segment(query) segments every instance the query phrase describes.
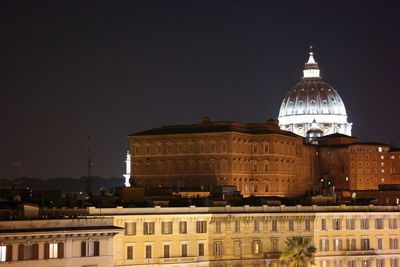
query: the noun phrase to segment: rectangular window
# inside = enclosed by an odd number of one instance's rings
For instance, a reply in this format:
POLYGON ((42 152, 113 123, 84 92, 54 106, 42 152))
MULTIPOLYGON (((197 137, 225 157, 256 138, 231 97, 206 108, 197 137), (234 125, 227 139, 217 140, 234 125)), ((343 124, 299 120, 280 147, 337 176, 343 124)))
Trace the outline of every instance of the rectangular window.
POLYGON ((38 259, 38 244, 34 244, 30 245, 19 244, 18 247, 18 261, 30 260, 34 260, 38 259))
POLYGON ((223 245, 222 241, 217 241, 215 242, 214 243, 214 256, 222 256, 223 250, 223 245))
POLYGON ((310 231, 311 229, 311 220, 309 219, 305 219, 305 229, 306 231, 310 231))
POLYGON ((204 256, 205 254, 204 243, 199 243, 198 246, 198 256, 204 256))
POLYGON ((391 267, 399 267, 399 262, 398 264, 399 260, 397 259, 390 259, 391 267))
POLYGON ((50 259, 57 258, 58 258, 58 243, 50 243, 49 246, 49 257, 50 259))
POLYGON ((354 230, 355 228, 355 220, 353 219, 346 219, 346 229, 349 230, 354 230))
POLYGON ((258 153, 258 147, 259 146, 255 145, 253 147, 253 153, 258 153))
POLYGON ((347 239, 347 250, 356 250, 356 240, 354 239, 347 239))
POLYGON ((340 239, 334 239, 334 250, 337 251, 341 251, 343 249, 342 244, 342 240, 340 239))
POLYGON ((0 262, 5 262, 7 259, 7 246, 3 245, 1 246, 0 247, 0 262))
POLYGON ((33 260, 33 245, 23 245, 23 260, 33 260))
POLYGON ((278 229, 277 224, 277 220, 276 219, 272 219, 271 224, 271 230, 273 231, 277 231, 278 230, 277 227, 278 229))
POLYGON ((356 267, 356 261, 354 260, 349 260, 347 263, 347 267, 356 267))
POLYGON ((320 250, 323 251, 329 251, 329 239, 320 239, 320 250))
POLYGON ((133 246, 129 246, 125 247, 127 248, 126 252, 127 258, 127 260, 132 260, 133 258, 133 246))
POLYGON ((236 232, 240 232, 240 219, 236 219, 238 220, 235 220, 235 225, 234 223, 235 226, 234 231, 236 232))
POLYGON ((375 223, 375 228, 378 229, 383 229, 384 227, 383 223, 383 219, 381 218, 376 218, 375 223))
POLYGON ((343 267, 342 261, 340 260, 335 260, 334 263, 334 267, 343 267))
POLYGON ((327 230, 326 223, 326 219, 321 219, 321 230, 327 230))
POLYGON ((146 235, 154 235, 155 233, 155 229, 154 225, 155 226, 154 222, 144 222, 143 225, 143 234, 146 235))
POLYGON ((241 256, 241 241, 239 240, 235 240, 234 243, 234 256, 241 256))
POLYGON ((258 172, 258 165, 257 164, 253 164, 253 170, 254 172, 258 172))
POLYGON ((389 244, 389 248, 392 249, 398 249, 398 238, 394 237, 392 237, 391 239, 390 237, 389 244))
POLYGON ((329 261, 325 260, 321 261, 321 267, 329 267, 330 265, 329 266, 329 261))
POLYGON ((265 172, 269 172, 269 168, 270 170, 269 166, 269 165, 270 164, 266 163, 264 165, 264 170, 265 172))
POLYGON ((272 245, 272 252, 278 252, 278 240, 277 239, 273 239, 272 241, 271 239, 272 245))
POLYGON ((172 234, 172 229, 173 225, 172 222, 162 222, 162 234, 172 234))
POLYGON ((259 240, 254 240, 252 244, 252 250, 253 254, 260 254, 261 252, 261 241, 259 240))
POLYGON ((255 232, 259 232, 260 230, 260 222, 257 218, 256 220, 255 218, 253 226, 253 231, 255 232))
POLYGON ((341 219, 333 219, 333 230, 341 230, 341 219))
POLYGON ((376 267, 385 267, 385 260, 383 259, 376 259, 376 267))
POLYGON ((132 235, 136 235, 136 223, 134 222, 126 222, 125 225, 125 235, 132 236, 132 235))
POLYGON ((187 234, 187 221, 180 221, 179 224, 179 233, 182 234, 187 234))
POLYGON ((205 221, 196 221, 196 233, 207 233, 207 222, 205 221))
POLYGON ((361 229, 366 230, 370 229, 369 228, 369 219, 362 219, 360 220, 361 228, 361 229))
POLYGON ((215 232, 217 233, 221 233, 221 221, 217 220, 219 221, 215 221, 215 232))
POLYGON ((363 260, 361 261, 362 267, 369 267, 372 265, 370 263, 372 262, 369 260, 363 260))
POLYGON ((151 259, 152 257, 152 245, 146 245, 145 248, 145 258, 147 259, 151 259))
POLYGON ((169 258, 170 256, 170 245, 168 244, 164 244, 163 249, 163 254, 164 258, 169 258))
POLYGON ((390 218, 389 221, 389 228, 391 229, 395 229, 399 228, 397 226, 397 218, 390 218))
POLYGON ((378 237, 377 240, 377 249, 381 249, 379 250, 383 249, 383 239, 380 237, 378 237))
POLYGON ((362 238, 361 241, 361 249, 364 250, 369 250, 370 248, 370 243, 368 238, 362 238))
POLYGON ((85 242, 81 242, 81 255, 82 257, 86 257, 99 256, 99 241, 87 241, 85 242))
POLYGON ((61 243, 45 243, 44 248, 44 258, 46 259, 59 258, 63 258, 64 256, 64 243, 60 242, 61 243))
POLYGON ((290 231, 294 231, 294 221, 293 220, 289 220, 288 223, 288 230, 290 231))
POLYGON ((188 255, 188 245, 186 244, 181 244, 181 257, 187 257, 188 255))

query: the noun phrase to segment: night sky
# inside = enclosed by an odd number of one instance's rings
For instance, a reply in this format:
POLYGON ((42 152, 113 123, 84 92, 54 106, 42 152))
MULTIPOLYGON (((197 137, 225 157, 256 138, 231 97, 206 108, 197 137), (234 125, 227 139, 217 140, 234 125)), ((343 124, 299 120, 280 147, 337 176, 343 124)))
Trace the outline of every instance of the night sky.
POLYGON ((364 141, 393 142, 400 147, 399 99, 400 43, 400 16, 395 1, 172 1, 67 1, 0 1, 0 110, 1 120, 0 143, 0 178, 13 178, 21 174, 15 163, 21 163, 23 175, 47 178, 57 176, 80 177, 86 175, 86 156, 84 148, 87 136, 91 135, 94 167, 93 175, 108 177, 122 175, 128 142, 126 135, 139 131, 164 125, 197 123, 206 115, 212 120, 231 120, 245 122, 263 122, 271 118, 277 118, 280 105, 286 93, 301 77, 304 64, 308 57, 308 47, 312 45, 324 79, 338 91, 344 102, 353 128, 353 135, 364 141))

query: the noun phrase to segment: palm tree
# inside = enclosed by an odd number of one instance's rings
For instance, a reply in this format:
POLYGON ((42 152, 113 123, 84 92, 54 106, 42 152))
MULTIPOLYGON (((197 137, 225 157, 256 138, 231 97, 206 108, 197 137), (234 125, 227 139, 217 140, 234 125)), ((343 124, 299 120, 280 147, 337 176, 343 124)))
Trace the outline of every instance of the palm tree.
POLYGON ((290 238, 287 238, 286 243, 286 247, 280 256, 280 261, 289 261, 289 267, 306 267, 310 263, 314 266, 314 256, 316 249, 311 243, 311 239, 300 236, 294 236, 290 238))

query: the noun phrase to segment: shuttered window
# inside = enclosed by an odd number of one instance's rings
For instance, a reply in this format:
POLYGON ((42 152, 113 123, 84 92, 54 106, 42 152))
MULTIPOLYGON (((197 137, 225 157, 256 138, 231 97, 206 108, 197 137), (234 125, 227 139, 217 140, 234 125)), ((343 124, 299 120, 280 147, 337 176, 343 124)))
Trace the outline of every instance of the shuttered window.
POLYGON ((38 258, 38 253, 39 249, 38 248, 38 244, 34 244, 30 245, 19 244, 18 249, 18 259, 19 261, 30 260, 37 260, 38 258))
POLYGON ((81 255, 82 257, 86 257, 99 256, 100 245, 99 241, 91 241, 87 242, 81 242, 81 255))
POLYGON ((136 235, 136 223, 134 222, 126 222, 125 225, 125 235, 130 235, 128 236, 135 235, 136 235))
POLYGON ((44 256, 45 259, 64 258, 64 243, 60 242, 61 243, 45 243, 44 256))
POLYGON ((0 262, 12 261, 12 245, 1 245, 0 248, 0 262))

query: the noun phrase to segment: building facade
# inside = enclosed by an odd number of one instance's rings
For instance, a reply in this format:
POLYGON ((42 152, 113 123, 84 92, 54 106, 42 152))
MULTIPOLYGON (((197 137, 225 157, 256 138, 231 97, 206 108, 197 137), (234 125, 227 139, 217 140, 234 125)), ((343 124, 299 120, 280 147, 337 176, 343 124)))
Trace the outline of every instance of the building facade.
POLYGON ((153 187, 173 186, 179 188, 198 188, 209 190, 216 185, 233 185, 245 196, 270 196, 291 197, 300 195, 308 191, 319 192, 322 187, 329 185, 335 191, 378 190, 380 185, 400 184, 400 152, 386 144, 376 143, 358 142, 356 138, 338 133, 319 137, 316 145, 307 143, 304 138, 279 129, 275 122, 268 122, 264 124, 247 124, 232 122, 207 122, 191 125, 167 126, 138 133, 130 136, 132 156, 131 173, 138 185, 153 187))
POLYGON ((113 266, 114 262, 113 253, 114 253, 113 242, 113 237, 122 230, 121 228, 115 227, 111 218, 96 219, 86 218, 79 219, 25 220, 9 221, 0 221, 0 266, 20 266, 43 267, 68 266, 86 266, 109 267, 113 266))
POLYGON ((378 190, 380 185, 388 185, 399 184, 399 173, 400 153, 390 150, 390 146, 386 144, 376 143, 357 142, 356 138, 349 137, 343 135, 337 134, 320 138, 320 144, 318 147, 320 170, 320 177, 326 182, 330 182, 335 186, 337 190, 347 190, 351 191, 358 190, 378 190))
POLYGON ((112 216, 116 226, 126 229, 114 238, 114 250, 115 266, 180 266, 249 267, 264 266, 273 267, 288 266, 279 260, 280 253, 285 249, 285 241, 292 236, 302 236, 310 239, 317 249, 315 256, 316 267, 399 267, 400 254, 399 243, 400 233, 399 228, 400 206, 283 206, 269 206, 253 207, 249 206, 237 207, 219 207, 151 208, 122 208, 102 209, 90 208, 89 213, 93 215, 112 216))
POLYGON ((207 119, 201 123, 189 125, 166 126, 130 135, 132 156, 131 173, 138 185, 155 187, 164 186, 175 186, 180 188, 200 187, 209 191, 214 185, 234 185, 245 196, 278 196, 287 197, 299 195, 313 188, 317 172, 317 159, 314 146, 304 144, 303 138, 287 131, 280 130, 275 121, 257 124, 249 124, 234 122, 212 122, 207 119))

